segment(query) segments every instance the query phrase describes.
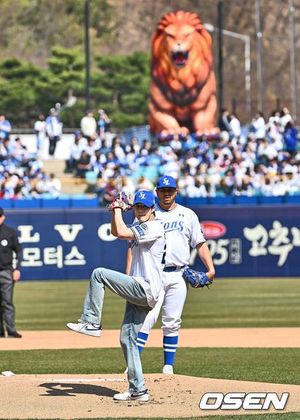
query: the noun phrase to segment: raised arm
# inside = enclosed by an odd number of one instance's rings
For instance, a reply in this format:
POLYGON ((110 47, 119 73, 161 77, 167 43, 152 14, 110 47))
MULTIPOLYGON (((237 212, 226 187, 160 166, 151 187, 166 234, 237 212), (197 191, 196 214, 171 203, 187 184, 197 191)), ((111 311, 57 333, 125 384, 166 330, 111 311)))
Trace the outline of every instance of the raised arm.
POLYGON ((113 213, 111 225, 111 231, 113 235, 120 239, 129 240, 134 239, 134 235, 131 229, 127 227, 125 223, 124 222, 122 214, 122 209, 120 208, 114 208, 113 213))

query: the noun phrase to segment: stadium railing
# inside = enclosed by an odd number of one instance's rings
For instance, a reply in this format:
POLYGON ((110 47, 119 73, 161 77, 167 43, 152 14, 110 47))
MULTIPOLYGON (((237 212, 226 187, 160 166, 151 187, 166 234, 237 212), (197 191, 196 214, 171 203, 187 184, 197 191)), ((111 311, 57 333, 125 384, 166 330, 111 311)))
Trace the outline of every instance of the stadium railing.
MULTIPOLYGON (((224 196, 191 198, 191 197, 178 196, 176 201, 180 204, 190 207, 197 206, 215 205, 220 206, 236 205, 247 206, 267 205, 300 204, 300 194, 296 195, 274 196, 224 196)), ((94 208, 101 207, 101 203, 97 197, 93 197, 89 198, 83 195, 64 195, 59 198, 48 198, 4 199, 0 199, 0 207, 7 209, 11 209, 62 208, 94 208)))

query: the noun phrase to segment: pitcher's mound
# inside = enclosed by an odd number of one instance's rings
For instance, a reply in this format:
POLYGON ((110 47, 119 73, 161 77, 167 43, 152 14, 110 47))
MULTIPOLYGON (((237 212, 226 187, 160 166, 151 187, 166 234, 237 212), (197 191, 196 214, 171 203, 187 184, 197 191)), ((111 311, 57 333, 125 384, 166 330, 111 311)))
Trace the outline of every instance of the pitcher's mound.
MULTIPOLYGON (((207 392, 264 392, 291 393, 284 412, 300 412, 300 386, 223 380, 191 377, 180 375, 146 375, 146 384, 150 392, 150 399, 149 403, 127 402, 114 402, 112 398, 115 393, 122 392, 127 389, 127 382, 124 376, 119 374, 103 375, 19 375, 8 377, 0 377, 1 408, 0 419, 52 419, 101 418, 106 417, 115 418, 130 417, 139 418, 172 417, 176 418, 187 417, 195 417, 211 415, 246 414, 256 413, 258 411, 207 411, 200 410, 199 403, 201 396, 207 392)), ((269 412, 275 412, 271 408, 269 412)))

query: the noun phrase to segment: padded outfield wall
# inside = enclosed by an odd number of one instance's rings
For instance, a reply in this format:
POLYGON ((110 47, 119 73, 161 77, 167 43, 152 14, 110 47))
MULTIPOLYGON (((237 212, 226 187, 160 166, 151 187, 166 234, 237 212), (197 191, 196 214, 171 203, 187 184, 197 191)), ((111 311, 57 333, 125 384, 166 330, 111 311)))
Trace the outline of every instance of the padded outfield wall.
MULTIPOLYGON (((33 210, 23 210, 6 210, 7 224, 18 229, 20 241, 22 245, 23 259, 21 263, 22 276, 24 280, 79 279, 89 278, 93 269, 100 266, 108 267, 117 270, 124 271, 127 242, 115 239, 110 232, 110 214, 102 209, 55 209, 33 210)), ((216 268, 218 277, 275 277, 287 276, 300 277, 300 205, 275 205, 250 207, 238 206, 209 206, 192 208, 198 215, 211 250, 216 268)), ((196 254, 192 251, 191 266, 199 270, 204 268, 196 254)), ((129 212, 126 216, 129 223, 133 217, 129 212)))

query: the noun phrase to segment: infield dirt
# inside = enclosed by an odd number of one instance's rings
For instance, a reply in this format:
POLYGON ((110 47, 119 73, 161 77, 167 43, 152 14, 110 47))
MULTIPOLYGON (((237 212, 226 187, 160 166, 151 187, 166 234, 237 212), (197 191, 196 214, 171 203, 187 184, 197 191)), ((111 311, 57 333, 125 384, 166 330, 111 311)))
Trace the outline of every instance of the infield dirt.
MULTIPOLYGON (((215 328, 211 329, 181 329, 179 347, 192 347, 196 348, 205 347, 255 347, 264 348, 268 347, 279 348, 300 348, 300 328, 215 328)), ((84 348, 105 348, 120 347, 119 340, 119 330, 104 330, 100 338, 91 337, 66 330, 67 331, 22 331, 23 339, 0 339, 0 350, 20 350, 43 349, 84 348)), ((158 329, 152 330, 147 343, 147 347, 162 347, 162 331, 158 329)))
MULTIPOLYGON (((216 411, 200 410, 199 403, 201 395, 207 392, 271 392, 289 392, 290 396, 286 407, 285 412, 300 412, 300 386, 223 380, 191 377, 181 375, 165 376, 152 374, 144 376, 151 395, 149 403, 127 402, 114 402, 112 397, 115 393, 126 390, 127 386, 125 375, 17 375, 13 377, 0 377, 1 399, 0 419, 74 419, 103 418, 107 417, 114 418, 131 417, 140 419, 144 418, 167 417, 171 418, 194 417, 212 415, 249 414, 249 411, 216 411)), ((250 413, 258 413, 252 409, 250 413)), ((272 408, 269 412, 274 412, 272 408)))
MULTIPOLYGON (((212 415, 229 415, 263 413, 259 411, 217 411, 199 410, 200 397, 207 392, 275 392, 279 394, 286 392, 290 393, 284 412, 300 413, 300 385, 288 385, 191 377, 182 375, 167 375, 155 374, 145 375, 146 383, 150 393, 149 403, 127 402, 114 402, 112 398, 114 394, 126 390, 128 384, 124 374, 72 375, 58 375, 17 375, 9 377, 0 376, 0 388, 1 402, 0 419, 58 419, 121 418, 126 417, 139 419, 161 417, 175 418, 198 417, 212 415)), ((250 329, 195 329, 181 330, 181 342, 186 347, 300 347, 300 328, 272 328, 250 329)), ((89 337, 68 331, 24 331, 22 339, 0 339, 0 350, 45 349, 74 348, 119 347, 119 330, 106 330, 100 338, 89 337)), ((153 330, 148 345, 154 347, 161 347, 161 330, 153 330)), ((274 412, 273 408, 267 412, 274 412)))

